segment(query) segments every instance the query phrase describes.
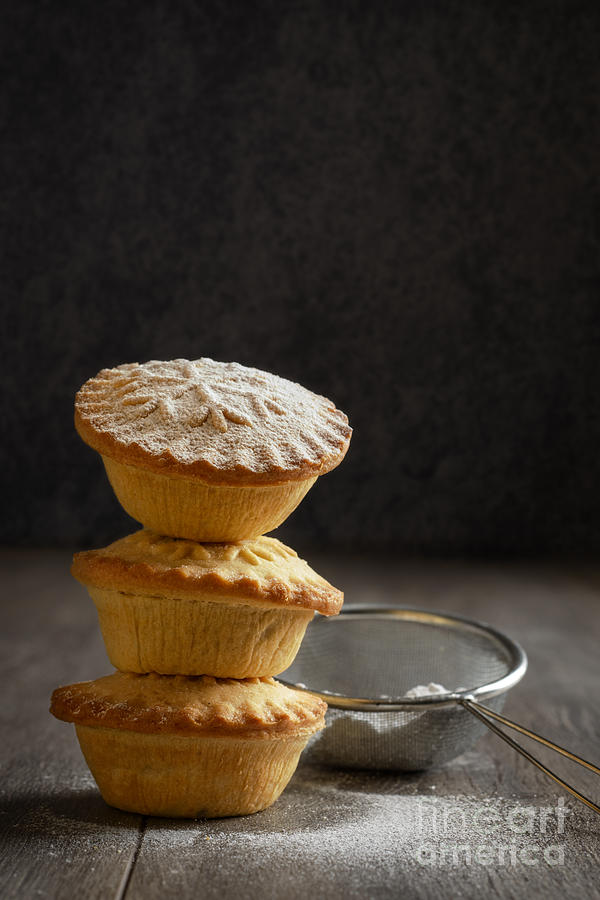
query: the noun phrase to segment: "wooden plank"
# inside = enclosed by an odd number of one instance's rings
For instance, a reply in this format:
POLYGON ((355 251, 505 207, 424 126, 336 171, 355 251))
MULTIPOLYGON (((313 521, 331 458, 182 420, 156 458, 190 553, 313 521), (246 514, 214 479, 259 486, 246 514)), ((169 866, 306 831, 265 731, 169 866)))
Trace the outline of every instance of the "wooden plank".
POLYGON ((122 895, 138 845, 141 817, 115 811, 103 803, 79 750, 73 727, 55 720, 48 713, 50 692, 57 684, 93 677, 110 671, 96 623, 94 608, 82 588, 70 578, 68 554, 20 553, 3 553, 0 566, 3 589, 3 629, 0 641, 0 682, 4 688, 0 713, 2 725, 0 804, 0 897, 7 898, 115 898, 122 895))

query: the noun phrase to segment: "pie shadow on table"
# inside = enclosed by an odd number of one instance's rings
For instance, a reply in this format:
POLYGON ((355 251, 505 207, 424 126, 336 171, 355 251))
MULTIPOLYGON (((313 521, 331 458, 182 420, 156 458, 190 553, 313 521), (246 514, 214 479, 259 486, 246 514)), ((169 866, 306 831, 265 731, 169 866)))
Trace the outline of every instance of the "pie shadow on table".
POLYGON ((15 841, 22 841, 24 834, 33 835, 38 839, 55 840, 59 835, 71 834, 75 835, 96 834, 100 831, 119 832, 138 832, 142 816, 121 811, 107 805, 96 788, 91 787, 75 790, 67 788, 56 791, 33 790, 29 792, 17 793, 0 798, 0 830, 8 841, 13 837, 15 841))

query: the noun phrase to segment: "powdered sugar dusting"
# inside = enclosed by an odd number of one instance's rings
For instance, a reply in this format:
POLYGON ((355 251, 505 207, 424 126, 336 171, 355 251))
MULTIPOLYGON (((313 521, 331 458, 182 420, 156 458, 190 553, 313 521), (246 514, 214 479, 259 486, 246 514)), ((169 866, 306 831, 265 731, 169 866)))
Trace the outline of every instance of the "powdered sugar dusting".
POLYGON ((334 896, 358 898, 399 895, 407 873, 439 872, 444 883, 448 872, 470 866, 481 871, 499 870, 506 873, 510 866, 530 873, 526 862, 534 856, 542 866, 546 849, 552 862, 564 838, 555 811, 548 817, 547 828, 524 833, 521 823, 529 817, 541 822, 539 805, 529 800, 526 811, 511 797, 433 796, 428 792, 418 791, 400 780, 300 767, 287 790, 275 805, 261 813, 247 818, 179 823, 162 820, 158 829, 149 828, 144 837, 143 853, 149 858, 160 857, 168 848, 170 886, 174 893, 186 883, 192 867, 201 867, 212 875, 201 883, 203 897, 227 896, 233 879, 239 894, 239 871, 254 890, 247 896, 281 897, 334 896))
POLYGON ((408 698, 417 698, 430 696, 440 694, 450 693, 449 689, 438 683, 434 682, 430 682, 428 685, 417 685, 407 691, 404 696, 408 698))
POLYGON ((200 460, 217 469, 238 467, 259 473, 272 469, 287 470, 316 463, 342 450, 350 434, 346 417, 327 399, 283 378, 235 363, 223 363, 203 358, 192 361, 183 359, 126 364, 102 371, 82 387, 76 402, 78 413, 93 430, 106 433, 123 446, 134 444, 152 456, 168 455, 184 466, 200 460))

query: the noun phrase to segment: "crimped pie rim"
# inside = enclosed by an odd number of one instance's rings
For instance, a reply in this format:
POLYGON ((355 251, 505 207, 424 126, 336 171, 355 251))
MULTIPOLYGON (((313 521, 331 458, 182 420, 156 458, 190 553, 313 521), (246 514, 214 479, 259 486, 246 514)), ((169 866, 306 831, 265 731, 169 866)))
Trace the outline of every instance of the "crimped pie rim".
POLYGON ((296 692, 268 677, 239 680, 214 677, 125 673, 117 671, 111 675, 93 680, 61 686, 54 690, 51 699, 50 712, 58 719, 78 725, 105 728, 149 734, 242 738, 290 738, 310 735, 323 727, 327 704, 320 698, 306 692, 296 692), (171 704, 168 698, 174 684, 198 685, 201 693, 203 685, 226 684, 231 700, 201 705, 178 705, 176 696, 171 704), (164 697, 163 703, 146 706, 127 699, 127 686, 134 683, 134 679, 151 679, 159 685, 164 697), (246 701, 244 697, 245 685, 265 684, 266 690, 263 705, 246 701), (112 696, 99 695, 96 685, 111 680, 115 687, 112 696))
MULTIPOLYGON (((250 550, 260 544, 282 548, 305 568, 308 578, 297 581, 286 575, 285 561, 275 567, 282 573, 267 579, 240 574, 235 577, 228 577, 215 569, 191 573, 186 565, 171 565, 165 563, 130 561, 108 550, 145 535, 176 545, 188 545, 197 546, 198 542, 157 535, 148 529, 141 529, 101 549, 82 551, 74 555, 71 570, 72 575, 85 586, 155 597, 201 599, 222 599, 294 609, 313 610, 327 616, 339 614, 344 598, 343 593, 324 579, 293 551, 277 539, 264 536, 230 545, 216 545, 250 550)), ((226 569, 226 560, 222 565, 226 569)))

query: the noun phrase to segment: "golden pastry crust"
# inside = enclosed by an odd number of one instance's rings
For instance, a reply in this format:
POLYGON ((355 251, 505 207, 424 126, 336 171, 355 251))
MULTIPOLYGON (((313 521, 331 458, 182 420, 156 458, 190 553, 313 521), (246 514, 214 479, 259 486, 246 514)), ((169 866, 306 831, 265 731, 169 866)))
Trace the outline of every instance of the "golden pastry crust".
POLYGON ((220 597, 215 601, 206 598, 167 598, 87 587, 97 609, 99 621, 109 659, 115 668, 126 672, 192 675, 209 675, 220 678, 243 678, 275 676, 287 669, 294 659, 313 611, 294 607, 268 606, 251 602, 240 602, 220 597))
POLYGON ((343 604, 343 594, 315 572, 291 549, 276 539, 263 536, 256 539, 232 544, 205 544, 165 537, 143 529, 111 544, 105 548, 75 554, 71 571, 75 578, 87 586, 174 598, 193 598, 209 594, 217 600, 219 596, 269 605, 312 609, 324 615, 336 615, 343 604))
POLYGON ((249 740, 244 737, 211 737, 201 733, 191 736, 164 734, 145 734, 122 730, 76 724, 75 728, 81 749, 105 801, 115 807, 140 814, 184 818, 236 816, 254 813, 272 804, 279 796, 294 772, 301 752, 311 735, 292 737, 284 735, 265 740, 249 740))
POLYGON ((56 688, 52 695, 50 711, 56 718, 79 725, 108 728, 152 734, 196 735, 252 738, 297 737, 311 734, 323 727, 326 703, 314 695, 294 691, 270 678, 258 678, 243 680, 221 679, 205 676, 116 673, 95 680, 56 688))
POLYGON ((265 485, 312 478, 328 472, 340 463, 348 448, 351 432, 346 416, 327 398, 314 394, 299 385, 266 372, 233 363, 220 363, 209 359, 179 360, 126 364, 103 370, 84 384, 76 396, 74 424, 83 440, 103 455, 118 462, 151 470, 157 473, 225 485, 265 485))

